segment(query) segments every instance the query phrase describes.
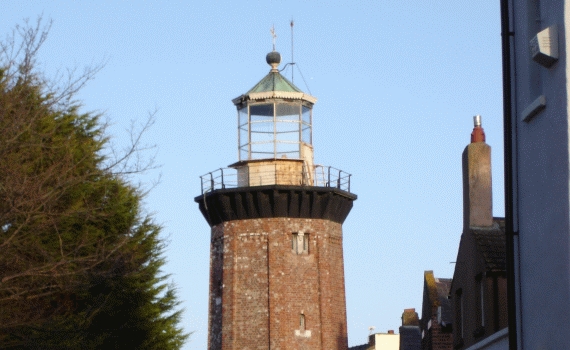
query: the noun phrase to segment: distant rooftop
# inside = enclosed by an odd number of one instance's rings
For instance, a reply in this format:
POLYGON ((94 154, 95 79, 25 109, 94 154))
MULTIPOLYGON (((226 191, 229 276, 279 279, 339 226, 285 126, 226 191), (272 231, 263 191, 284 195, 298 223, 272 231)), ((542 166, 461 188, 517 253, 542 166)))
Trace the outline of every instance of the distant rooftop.
POLYGON ((438 312, 440 317, 440 323, 444 326, 452 323, 452 311, 451 304, 448 298, 452 280, 447 278, 436 278, 431 270, 424 272, 424 294, 422 314, 423 328, 427 327, 427 323, 432 317, 434 312, 438 312))

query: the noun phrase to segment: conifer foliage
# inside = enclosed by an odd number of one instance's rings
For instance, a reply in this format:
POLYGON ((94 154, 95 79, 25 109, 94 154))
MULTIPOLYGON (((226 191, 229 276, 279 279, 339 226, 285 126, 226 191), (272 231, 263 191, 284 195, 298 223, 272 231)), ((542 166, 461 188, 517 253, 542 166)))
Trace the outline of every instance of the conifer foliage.
POLYGON ((179 349, 188 336, 179 327, 181 314, 174 290, 162 272, 164 244, 159 236, 161 227, 141 209, 142 190, 128 182, 127 174, 144 171, 147 166, 129 162, 138 155, 140 135, 133 137, 133 144, 121 156, 110 152, 104 125, 97 114, 80 112, 80 106, 74 99, 77 92, 100 68, 91 68, 78 75, 61 76, 57 81, 49 80, 38 70, 37 53, 47 36, 51 24, 43 25, 41 18, 33 25, 27 23, 17 27, 0 45, 0 349, 179 349))

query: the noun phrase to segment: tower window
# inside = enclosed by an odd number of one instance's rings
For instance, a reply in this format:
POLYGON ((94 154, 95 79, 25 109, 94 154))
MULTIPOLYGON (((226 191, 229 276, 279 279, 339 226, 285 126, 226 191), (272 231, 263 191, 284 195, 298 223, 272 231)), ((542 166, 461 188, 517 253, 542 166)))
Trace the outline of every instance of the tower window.
POLYGON ((482 337, 485 333, 485 292, 484 294, 486 274, 484 272, 477 275, 475 279, 477 287, 475 291, 475 305, 476 327, 474 331, 473 330, 473 335, 475 338, 482 337))
POLYGON ((463 300, 464 296, 462 294, 462 290, 461 288, 455 291, 455 323, 457 331, 457 335, 459 335, 459 339, 455 341, 458 342, 462 340, 464 336, 464 329, 463 316, 464 318, 463 300))
POLYGON ((309 234, 301 232, 297 232, 299 233, 293 233, 291 238, 292 248, 293 253, 298 254, 296 255, 307 254, 309 253, 309 234))
POLYGON ((305 331, 306 327, 305 319, 305 315, 302 313, 300 315, 300 329, 301 331, 305 331))

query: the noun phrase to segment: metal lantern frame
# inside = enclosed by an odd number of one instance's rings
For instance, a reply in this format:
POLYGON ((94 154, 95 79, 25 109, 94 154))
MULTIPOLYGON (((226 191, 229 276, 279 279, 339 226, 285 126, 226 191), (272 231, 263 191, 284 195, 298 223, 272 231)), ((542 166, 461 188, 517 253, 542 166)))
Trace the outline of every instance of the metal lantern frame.
POLYGON ((237 116, 238 126, 238 156, 240 161, 260 159, 277 159, 281 158, 292 159, 302 159, 302 144, 312 145, 312 103, 302 100, 274 99, 266 99, 261 101, 248 101, 238 106, 237 116))

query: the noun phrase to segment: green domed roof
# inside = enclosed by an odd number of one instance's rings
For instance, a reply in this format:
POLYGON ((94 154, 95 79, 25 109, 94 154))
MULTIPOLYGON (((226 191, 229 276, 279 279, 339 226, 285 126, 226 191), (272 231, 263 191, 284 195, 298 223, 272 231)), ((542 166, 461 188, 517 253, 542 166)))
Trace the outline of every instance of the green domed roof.
POLYGON ((291 82, 280 74, 279 72, 273 70, 267 75, 245 94, 261 92, 277 91, 290 92, 303 92, 291 82))
POLYGON ((316 102, 316 98, 310 95, 305 93, 291 82, 279 73, 278 66, 281 58, 277 52, 271 52, 267 57, 267 63, 273 67, 268 74, 252 88, 246 93, 232 100, 233 103, 239 107, 241 105, 246 101, 251 100, 259 100, 277 98, 299 100, 303 100, 313 104, 316 102))

